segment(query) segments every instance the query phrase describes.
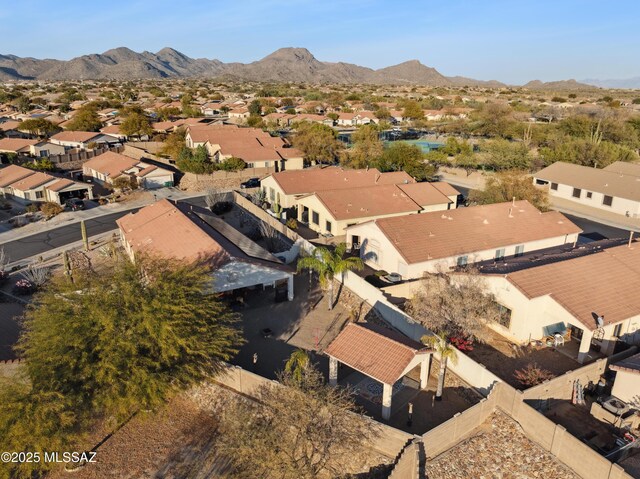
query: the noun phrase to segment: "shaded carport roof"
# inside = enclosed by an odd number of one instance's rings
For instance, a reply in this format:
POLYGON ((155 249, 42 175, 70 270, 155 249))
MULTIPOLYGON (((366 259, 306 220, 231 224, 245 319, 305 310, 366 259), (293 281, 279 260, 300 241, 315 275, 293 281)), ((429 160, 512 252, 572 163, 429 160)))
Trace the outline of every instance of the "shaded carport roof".
POLYGON ((349 323, 324 351, 327 355, 336 359, 340 362, 382 383, 391 385, 401 378, 407 367, 418 354, 428 354, 432 351, 420 343, 392 330, 369 323, 363 324, 349 323))

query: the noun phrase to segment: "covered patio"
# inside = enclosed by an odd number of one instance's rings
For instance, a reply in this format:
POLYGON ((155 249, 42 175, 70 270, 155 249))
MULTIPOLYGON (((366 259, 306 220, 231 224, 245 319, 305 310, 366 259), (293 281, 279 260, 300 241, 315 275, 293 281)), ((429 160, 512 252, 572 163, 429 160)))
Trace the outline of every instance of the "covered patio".
MULTIPOLYGON (((424 391, 427 387, 432 351, 420 343, 414 341, 395 331, 376 325, 368 323, 361 324, 350 322, 323 352, 329 357, 329 380, 331 385, 337 386, 339 363, 344 364, 382 385, 382 418, 388 421, 391 417, 391 409, 393 396, 395 391, 401 391, 398 387, 394 388, 404 376, 418 366, 420 367, 419 382, 419 388, 424 391)), ((371 383, 369 389, 374 395, 377 391, 376 383, 371 383)))

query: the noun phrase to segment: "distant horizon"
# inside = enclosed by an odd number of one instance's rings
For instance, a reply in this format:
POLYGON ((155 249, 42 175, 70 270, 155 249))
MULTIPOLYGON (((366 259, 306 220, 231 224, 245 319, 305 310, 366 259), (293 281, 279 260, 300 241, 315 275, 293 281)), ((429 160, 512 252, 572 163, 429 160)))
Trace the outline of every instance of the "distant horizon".
POLYGON ((100 14, 79 0, 69 0, 53 8, 46 0, 24 0, 18 8, 0 7, 4 36, 1 54, 42 59, 67 60, 124 46, 136 52, 156 52, 168 46, 192 58, 217 59, 224 62, 251 63, 283 47, 307 48, 319 61, 348 63, 378 69, 415 59, 447 76, 461 76, 482 80, 495 80, 512 85, 521 85, 533 80, 549 81, 568 80, 626 80, 640 77, 635 46, 640 44, 640 34, 635 24, 640 15, 640 4, 629 0, 621 0, 603 10, 600 2, 589 0, 542 0, 532 7, 507 0, 490 0, 478 5, 456 0, 443 4, 433 1, 405 0, 390 7, 381 0, 355 0, 345 3, 331 0, 318 4, 304 0, 259 0, 229 1, 183 0, 176 11, 176 4, 167 0, 96 2, 100 14))

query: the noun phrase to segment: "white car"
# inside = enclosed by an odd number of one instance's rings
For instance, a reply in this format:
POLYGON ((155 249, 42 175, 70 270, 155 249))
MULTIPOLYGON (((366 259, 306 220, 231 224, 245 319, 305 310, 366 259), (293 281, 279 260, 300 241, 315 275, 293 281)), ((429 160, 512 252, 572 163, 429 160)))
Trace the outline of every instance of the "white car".
POLYGON ((396 273, 391 273, 385 276, 384 275, 384 279, 391 283, 397 283, 402 281, 402 277, 400 274, 396 273))

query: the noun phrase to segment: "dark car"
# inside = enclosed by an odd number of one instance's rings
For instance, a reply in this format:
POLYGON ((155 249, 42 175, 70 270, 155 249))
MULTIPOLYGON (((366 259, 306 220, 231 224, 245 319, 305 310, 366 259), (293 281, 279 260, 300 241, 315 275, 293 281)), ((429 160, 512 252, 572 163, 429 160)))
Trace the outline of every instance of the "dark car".
POLYGON ((65 202, 65 206, 73 211, 84 210, 85 208, 85 204, 83 200, 78 198, 71 198, 65 202))
POLYGON ((243 189, 251 188, 255 188, 260 186, 260 179, 258 178, 250 178, 250 179, 242 183, 241 183, 240 187, 243 189))

